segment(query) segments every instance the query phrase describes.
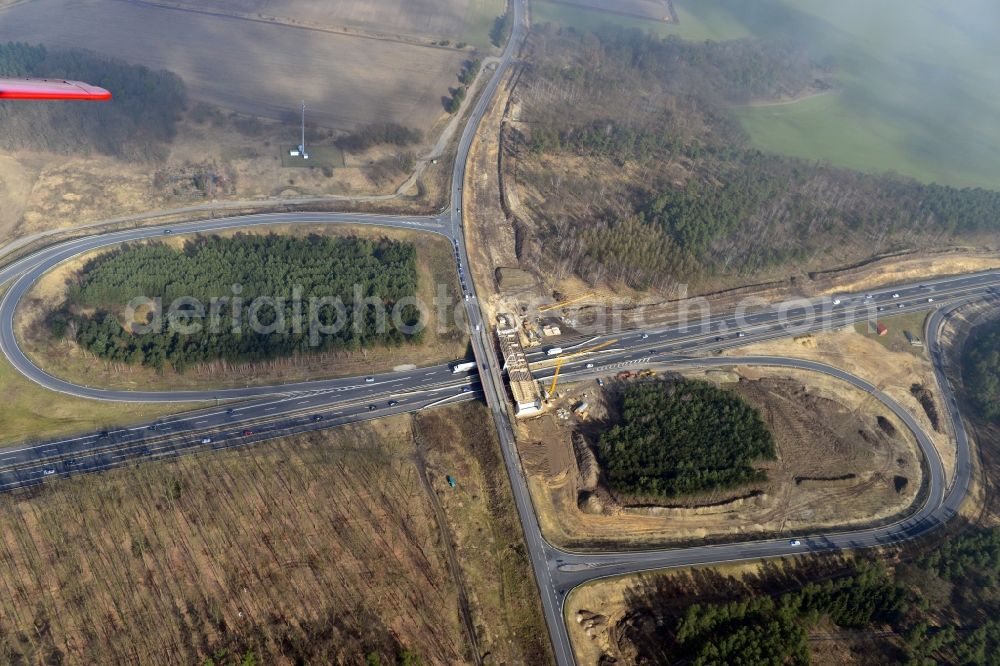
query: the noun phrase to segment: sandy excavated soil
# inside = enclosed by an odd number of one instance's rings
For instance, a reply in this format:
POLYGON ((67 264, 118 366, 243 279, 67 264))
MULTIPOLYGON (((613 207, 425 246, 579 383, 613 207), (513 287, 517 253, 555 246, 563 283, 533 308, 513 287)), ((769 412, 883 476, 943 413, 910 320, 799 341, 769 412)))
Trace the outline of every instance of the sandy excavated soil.
POLYGON ((183 78, 192 98, 249 114, 279 119, 297 110, 301 98, 310 106, 313 120, 326 127, 345 128, 380 120, 428 128, 442 111, 442 97, 447 95, 466 55, 462 52, 261 23, 112 0, 37 0, 2 10, 0 17, 0 40, 15 40, 61 47, 87 48, 134 63, 171 70, 183 78))
POLYGON ((495 313, 509 310, 501 302, 495 270, 502 267, 516 266, 515 237, 501 206, 497 164, 499 145, 499 126, 510 90, 508 78, 500 87, 485 115, 471 149, 466 174, 463 218, 471 271, 480 299, 490 321, 495 313))
POLYGON ((607 421, 613 421, 602 393, 593 383, 563 388, 562 406, 571 406, 585 400, 592 406, 589 422, 563 421, 551 414, 523 423, 519 442, 545 534, 555 543, 582 546, 612 542, 634 545, 771 532, 789 533, 834 525, 858 525, 883 520, 906 509, 920 491, 921 475, 915 442, 896 419, 868 399, 868 395, 833 380, 807 373, 741 368, 736 372, 685 373, 729 386, 760 409, 775 437, 779 459, 761 465, 768 470, 769 481, 758 486, 681 500, 664 507, 624 507, 601 482, 596 462, 584 442, 595 442, 607 421), (885 417, 892 426, 879 427, 878 416, 885 417), (572 436, 575 430, 584 435, 583 441, 572 436))
POLYGON ((725 355, 774 355, 815 360, 840 368, 866 380, 875 385, 909 410, 936 444, 947 475, 951 477, 954 473, 955 447, 949 424, 944 419, 939 425, 939 430, 935 430, 923 408, 909 389, 915 384, 921 384, 931 390, 938 414, 946 413, 937 390, 931 363, 926 357, 926 353, 896 352, 888 351, 876 341, 850 330, 806 336, 794 339, 762 343, 725 351, 725 355))

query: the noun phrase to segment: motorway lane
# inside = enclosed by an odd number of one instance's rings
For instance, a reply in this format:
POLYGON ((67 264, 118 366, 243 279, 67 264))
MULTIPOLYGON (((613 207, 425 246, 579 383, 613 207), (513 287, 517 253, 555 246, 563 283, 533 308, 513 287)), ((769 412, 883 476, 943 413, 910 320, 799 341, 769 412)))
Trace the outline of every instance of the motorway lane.
MULTIPOLYGON (((21 374, 50 390, 85 398, 112 401, 141 402, 192 402, 222 399, 240 399, 317 390, 351 391, 361 388, 361 377, 292 383, 285 385, 185 391, 136 391, 103 389, 81 386, 50 375, 34 364, 19 347, 14 332, 14 311, 29 289, 43 274, 57 265, 82 253, 130 241, 162 237, 165 233, 163 228, 143 228, 69 241, 40 251, 15 263, 0 271, 0 283, 14 280, 0 302, 0 350, 21 374)), ((280 224, 363 224, 412 229, 447 235, 448 227, 437 218, 408 217, 396 218, 374 215, 329 213, 282 213, 255 215, 190 223, 169 227, 174 234, 214 231, 280 224)), ((445 364, 409 371, 383 374, 376 377, 378 384, 398 384, 398 388, 415 388, 443 378, 451 372, 445 364)))
POLYGON ((0 491, 33 485, 49 477, 97 471, 123 465, 141 458, 173 456, 194 450, 228 448, 284 436, 419 410, 430 407, 476 399, 479 395, 477 377, 465 374, 456 377, 451 384, 417 391, 386 393, 384 387, 371 394, 331 403, 331 393, 323 391, 221 406, 167 418, 141 426, 115 429, 89 435, 0 450, 0 491))
MULTIPOLYGON (((838 296, 842 303, 833 306, 833 298, 812 298, 799 303, 793 301, 756 307, 754 311, 745 313, 731 312, 678 326, 674 325, 658 330, 632 330, 569 339, 552 344, 570 352, 570 346, 595 345, 607 340, 618 339, 616 346, 599 351, 597 355, 612 353, 626 346, 633 350, 654 348, 667 344, 693 340, 715 343, 701 346, 702 350, 739 346, 759 340, 757 336, 778 333, 782 337, 825 330, 835 330, 851 324, 917 311, 933 310, 954 299, 963 299, 973 295, 988 295, 993 290, 1000 290, 1000 272, 990 271, 965 276, 942 278, 899 287, 838 296)), ((536 366, 559 358, 547 356, 545 348, 527 353, 528 361, 536 366)))

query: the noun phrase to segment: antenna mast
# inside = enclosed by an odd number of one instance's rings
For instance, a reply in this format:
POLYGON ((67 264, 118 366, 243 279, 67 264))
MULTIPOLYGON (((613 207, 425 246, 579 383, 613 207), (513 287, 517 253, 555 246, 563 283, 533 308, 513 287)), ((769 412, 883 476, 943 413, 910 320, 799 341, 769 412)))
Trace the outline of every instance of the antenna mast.
POLYGON ((304 100, 302 100, 301 107, 301 142, 299 148, 301 155, 303 159, 308 159, 308 153, 306 152, 305 135, 305 105, 304 100))

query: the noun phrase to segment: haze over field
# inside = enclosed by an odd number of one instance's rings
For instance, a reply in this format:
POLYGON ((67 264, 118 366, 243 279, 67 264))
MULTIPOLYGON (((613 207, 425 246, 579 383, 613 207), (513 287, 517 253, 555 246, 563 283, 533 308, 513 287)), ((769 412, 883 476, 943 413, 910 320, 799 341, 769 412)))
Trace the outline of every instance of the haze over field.
POLYGON ((381 40, 154 6, 109 0, 80 3, 67 0, 36 0, 0 10, 0 42, 11 40, 61 47, 86 48, 133 63, 171 70, 183 78, 193 98, 241 112, 279 119, 298 110, 298 101, 304 98, 310 107, 312 120, 323 126, 344 129, 376 121, 389 121, 427 129, 443 112, 441 98, 447 93, 468 53, 390 40, 381 40))
POLYGON ((749 134, 764 149, 864 170, 894 171, 923 180, 959 186, 997 187, 1000 182, 1000 126, 995 122, 1000 110, 1000 71, 993 66, 1000 56, 994 29, 1000 19, 1000 7, 984 0, 945 4, 928 0, 886 0, 876 3, 854 0, 833 3, 820 0, 676 0, 680 26, 577 10, 543 2, 538 4, 534 17, 538 23, 548 20, 592 28, 610 22, 698 40, 746 38, 791 39, 808 47, 816 61, 833 63, 836 73, 837 91, 790 104, 739 109, 738 114, 749 134))

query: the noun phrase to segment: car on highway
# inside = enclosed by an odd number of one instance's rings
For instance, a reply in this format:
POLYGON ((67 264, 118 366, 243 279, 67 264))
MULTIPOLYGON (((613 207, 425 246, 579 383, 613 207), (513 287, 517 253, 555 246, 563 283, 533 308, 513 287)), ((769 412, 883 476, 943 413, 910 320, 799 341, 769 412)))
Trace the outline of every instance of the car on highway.
POLYGON ((471 387, 467 386, 463 386, 461 390, 461 393, 467 393, 471 391, 471 387))
POLYGON ((796 547, 801 545, 801 541, 798 539, 792 539, 788 542, 790 546, 796 546, 796 547))
POLYGON ((897 305, 898 306, 896 307, 900 309, 905 307, 905 304, 901 303, 897 305))
POLYGON ((394 407, 398 405, 399 404, 398 401, 394 400, 390 400, 388 403, 389 408, 390 407, 394 407))
POLYGON ((900 297, 900 294, 898 293, 893 293, 891 297, 894 299, 896 299, 900 297))
POLYGON ((721 342, 723 341, 723 337, 719 336, 716 336, 715 338, 715 342, 721 342))
POLYGON ((47 476, 55 474, 56 470, 52 468, 45 468, 42 472, 44 476, 47 476))
POLYGON ((840 305, 842 301, 840 300, 842 299, 833 299, 833 302, 832 302, 834 306, 840 305))
POLYGON ((649 338, 649 334, 647 333, 642 333, 640 337, 643 341, 644 340, 649 338))
POLYGON ((885 310, 885 307, 883 306, 878 306, 877 311, 881 311, 880 312, 885 310))
POLYGON ((928 303, 932 303, 934 302, 934 298, 930 297, 926 299, 928 303))
POLYGON ((210 444, 213 440, 209 437, 205 437, 200 440, 201 445, 202 444, 210 444))
POLYGON ((373 404, 371 404, 368 406, 368 410, 371 411, 375 411, 377 408, 377 406, 373 404))
POLYGON ((369 376, 365 378, 365 383, 369 383, 370 384, 375 382, 375 378, 373 376, 369 376))
POLYGON ((311 420, 314 422, 318 422, 323 420, 325 416, 317 414, 313 415, 311 420))
POLYGON ((594 364, 592 363, 587 363, 585 367, 588 369, 594 368, 594 364))
POLYGON ((254 434, 254 432, 253 431, 248 429, 243 431, 243 435, 244 437, 248 437, 254 434))
POLYGON ((172 230, 170 229, 166 229, 164 230, 163 231, 163 235, 167 235, 172 233, 172 230))
POLYGON ((746 334, 743 332, 738 332, 736 336, 737 338, 741 338, 745 337, 746 334))

